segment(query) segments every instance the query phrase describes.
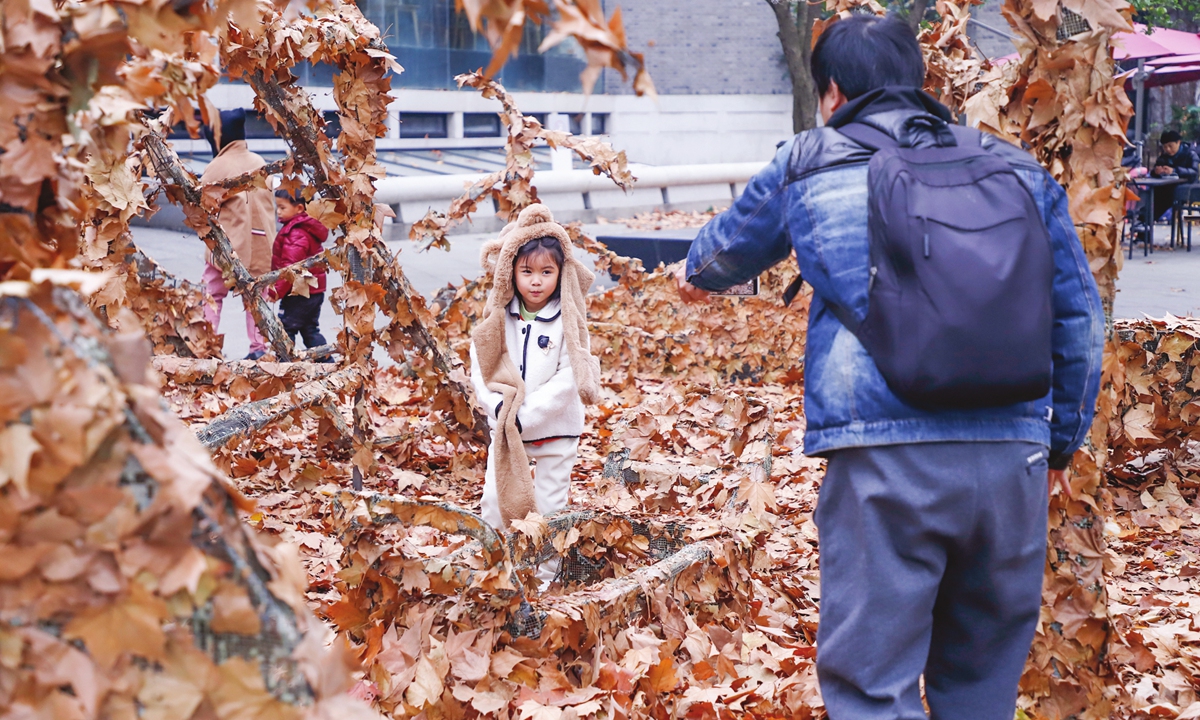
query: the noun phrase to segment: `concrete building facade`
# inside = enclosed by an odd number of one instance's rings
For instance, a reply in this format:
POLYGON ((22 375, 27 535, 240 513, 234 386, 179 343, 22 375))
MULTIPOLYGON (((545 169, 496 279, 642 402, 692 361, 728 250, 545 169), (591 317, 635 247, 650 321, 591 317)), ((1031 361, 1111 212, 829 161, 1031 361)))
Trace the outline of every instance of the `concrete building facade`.
MULTIPOLYGON (((630 82, 607 69, 590 95, 584 95, 578 76, 586 65, 579 47, 571 39, 543 54, 537 51, 547 29, 529 23, 518 55, 510 59, 497 78, 516 97, 522 110, 579 134, 605 135, 633 161, 654 165, 735 162, 769 159, 777 143, 791 135, 790 81, 779 44, 774 15, 765 0, 602 0, 607 16, 620 8, 630 48, 642 52, 659 94, 658 100, 634 97, 630 82)), ((456 89, 454 75, 487 65, 491 54, 485 39, 472 33, 464 15, 454 11, 454 0, 358 0, 365 16, 381 28, 387 45, 406 69, 393 80, 390 131, 379 147, 395 151, 488 148, 503 145, 496 102, 481 99, 475 91, 456 89)), ((969 26, 972 39, 982 52, 992 58, 1014 51, 998 0, 990 0, 972 10, 977 21, 969 26)), ((327 67, 300 68, 300 82, 312 92, 319 107, 331 113, 335 108, 329 93, 333 73, 327 67)), ((209 95, 219 107, 250 107, 252 96, 248 87, 236 82, 219 84, 209 95)), ((284 145, 266 130, 250 142, 259 149, 282 150, 284 145)))
MULTIPOLYGON (((530 25, 518 56, 509 60, 497 79, 514 94, 522 111, 578 133, 606 136, 633 161, 653 165, 737 162, 769 159, 777 143, 791 135, 790 85, 777 39, 774 16, 764 0, 623 0, 619 4, 631 48, 642 51, 660 96, 655 100, 633 96, 629 82, 606 70, 590 95, 583 94, 578 75, 586 65, 578 46, 570 40, 542 55, 536 51, 545 29, 530 25)), ((474 89, 457 90, 453 76, 486 65, 491 55, 485 40, 472 34, 463 15, 454 12, 454 0, 359 0, 365 15, 382 29, 386 43, 406 71, 394 77, 388 138, 379 141, 380 149, 400 151, 489 148, 503 145, 496 102, 482 99, 474 89)), ((300 82, 311 92, 319 109, 331 112, 336 109, 329 91, 332 75, 327 67, 300 68, 300 82)), ((220 108, 252 107, 252 91, 240 82, 223 82, 208 94, 220 108)), ((268 126, 252 123, 261 131, 249 143, 260 151, 284 151, 283 141, 272 137, 268 126)), ((203 153, 206 148, 201 141, 179 142, 180 150, 203 153)), ((603 0, 609 16, 619 3, 603 0)))

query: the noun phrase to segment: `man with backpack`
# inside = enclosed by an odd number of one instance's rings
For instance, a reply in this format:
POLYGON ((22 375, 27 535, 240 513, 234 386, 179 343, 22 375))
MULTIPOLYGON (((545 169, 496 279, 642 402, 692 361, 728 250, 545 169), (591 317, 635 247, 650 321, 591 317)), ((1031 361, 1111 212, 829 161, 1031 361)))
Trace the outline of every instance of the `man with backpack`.
POLYGON ((676 278, 688 302, 750 280, 794 251, 803 277, 813 287, 805 359, 805 453, 828 458, 815 519, 819 528, 821 579, 817 672, 830 720, 906 720, 925 717, 920 681, 933 719, 1012 720, 1018 684, 1039 616, 1047 534, 1048 479, 1069 494, 1064 469, 1089 430, 1098 391, 1105 318, 1062 188, 1027 153, 999 139, 951 124, 948 110, 921 91, 924 69, 919 46, 905 22, 858 14, 826 28, 811 56, 825 126, 796 135, 750 183, 735 205, 702 228, 676 278))

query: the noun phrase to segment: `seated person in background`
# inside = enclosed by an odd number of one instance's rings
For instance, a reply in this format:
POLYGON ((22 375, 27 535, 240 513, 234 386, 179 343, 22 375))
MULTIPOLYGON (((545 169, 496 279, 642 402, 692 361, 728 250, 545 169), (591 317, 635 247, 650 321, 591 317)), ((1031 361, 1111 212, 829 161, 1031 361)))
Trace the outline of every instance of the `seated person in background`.
POLYGON ((1183 146, 1181 134, 1176 131, 1170 130, 1162 133, 1160 140, 1162 150, 1152 169, 1152 175, 1159 178, 1176 177, 1183 181, 1182 185, 1154 188, 1154 216, 1157 220, 1171 207, 1183 190, 1183 185, 1197 182, 1199 161, 1191 146, 1183 146))
POLYGON ((1152 174, 1156 177, 1178 177, 1186 182, 1196 182, 1198 174, 1198 159, 1191 147, 1183 145, 1180 133, 1172 130, 1162 133, 1160 140, 1162 151, 1155 163, 1152 174))

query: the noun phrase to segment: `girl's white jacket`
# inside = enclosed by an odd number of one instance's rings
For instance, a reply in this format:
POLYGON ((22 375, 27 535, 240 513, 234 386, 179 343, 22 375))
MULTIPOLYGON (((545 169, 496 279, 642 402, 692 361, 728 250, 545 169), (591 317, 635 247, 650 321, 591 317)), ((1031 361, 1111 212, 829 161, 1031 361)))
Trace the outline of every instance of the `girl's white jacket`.
MULTIPOLYGON (((514 296, 507 309, 505 340, 508 354, 525 382, 525 398, 517 414, 522 440, 528 442, 557 438, 578 437, 583 433, 585 418, 584 407, 579 395, 570 361, 563 342, 563 328, 560 301, 556 299, 549 301, 531 322, 525 322, 519 314, 519 297, 514 296)), ((479 370, 475 346, 473 342, 470 349, 472 379, 477 399, 484 407, 494 427, 502 395, 487 388, 479 370)))

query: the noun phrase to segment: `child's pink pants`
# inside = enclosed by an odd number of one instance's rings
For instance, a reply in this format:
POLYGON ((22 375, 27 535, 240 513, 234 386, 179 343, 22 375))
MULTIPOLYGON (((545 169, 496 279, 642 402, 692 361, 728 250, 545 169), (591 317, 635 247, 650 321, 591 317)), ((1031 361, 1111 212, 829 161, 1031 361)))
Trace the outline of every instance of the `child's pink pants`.
MULTIPOLYGON (((209 294, 213 299, 213 304, 206 305, 204 309, 205 318, 212 326, 215 332, 219 331, 219 323, 223 302, 229 291, 225 284, 220 270, 211 264, 206 263, 202 279, 209 294)), ((250 345, 250 352, 266 351, 265 342, 257 327, 251 312, 247 309, 245 313, 246 329, 250 345)))

